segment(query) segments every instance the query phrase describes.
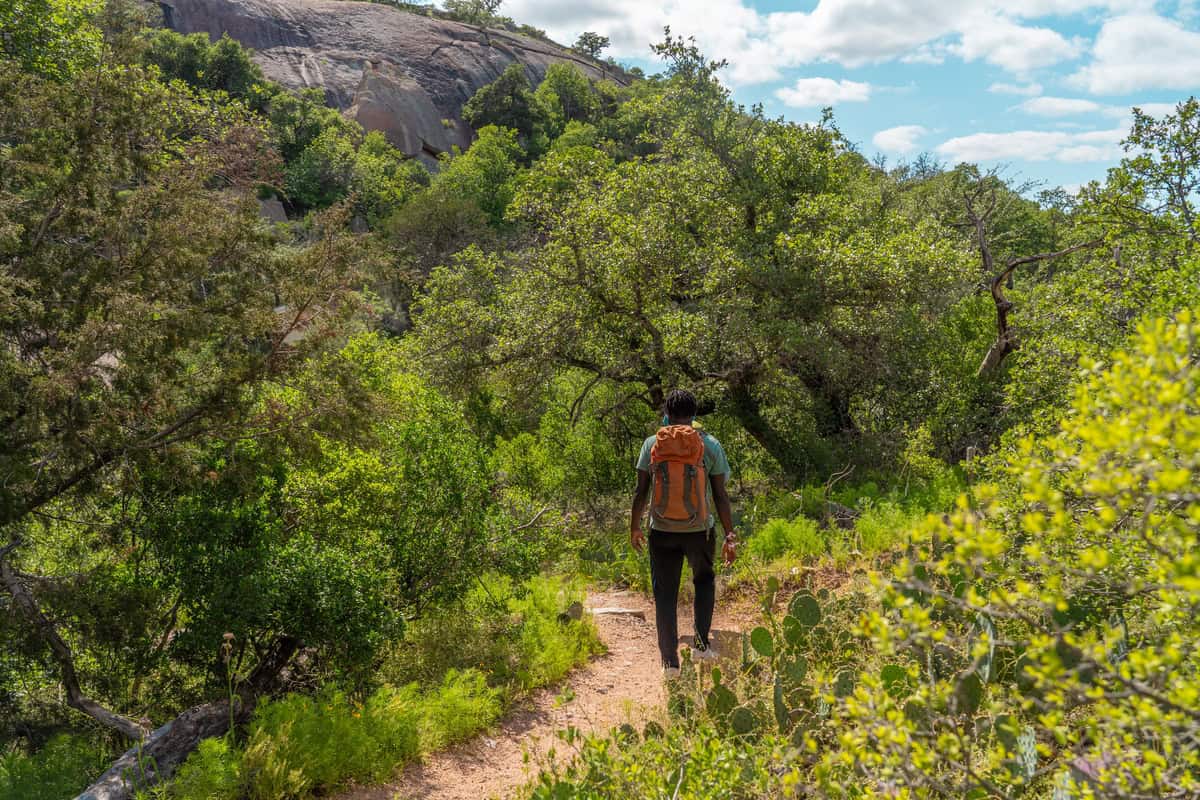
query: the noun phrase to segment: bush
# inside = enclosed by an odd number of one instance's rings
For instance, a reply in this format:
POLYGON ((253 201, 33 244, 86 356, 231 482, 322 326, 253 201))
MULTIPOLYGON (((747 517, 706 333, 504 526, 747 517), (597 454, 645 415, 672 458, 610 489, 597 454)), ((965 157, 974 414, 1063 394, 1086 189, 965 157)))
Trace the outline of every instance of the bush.
POLYGON ((107 767, 109 752, 87 737, 62 734, 53 738, 37 752, 29 754, 13 749, 0 753, 0 800, 57 800, 74 795, 88 785, 93 777, 107 767))
POLYGON ((232 747, 228 738, 213 738, 202 741, 196 751, 191 754, 175 775, 171 791, 172 796, 186 800, 218 800, 237 796, 241 783, 241 754, 232 747))
POLYGON ((433 751, 466 738, 488 727, 498 719, 503 710, 503 692, 499 689, 489 687, 486 676, 477 670, 456 671, 451 669, 446 675, 441 687, 427 695, 423 710, 423 717, 421 729, 421 747, 426 751, 433 751))
POLYGON ((814 557, 826 552, 826 537, 813 520, 801 515, 791 520, 781 519, 771 519, 761 528, 755 531, 747 542, 746 549, 749 554, 764 561, 772 561, 786 554, 814 557))
POLYGON ((847 701, 846 758, 830 768, 822 788, 832 796, 859 796, 861 774, 902 780, 923 796, 960 797, 1061 786, 1066 794, 1102 797, 1185 796, 1200 788, 1200 720, 1194 711, 1200 691, 1200 480, 1199 324, 1190 312, 1173 321, 1159 320, 1141 326, 1130 351, 1117 354, 1107 370, 1091 363, 1057 435, 1023 439, 1005 454, 1002 483, 977 489, 974 507, 964 498, 948 526, 933 520, 923 527, 919 559, 902 566, 886 598, 889 613, 876 613, 867 624, 877 649, 918 681, 905 681, 901 691, 880 692, 876 675, 847 701), (956 737, 925 739, 930 730, 957 730, 956 737), (884 738, 876 732, 885 718, 890 729, 884 738))
POLYGON ((926 514, 923 510, 911 511, 895 502, 886 500, 881 502, 867 504, 855 521, 854 532, 855 542, 859 551, 864 555, 872 555, 895 547, 906 541, 909 530, 917 524, 926 514))
POLYGON ((450 671, 475 668, 486 673, 490 684, 523 691, 558 680, 597 651, 599 644, 591 624, 563 624, 558 617, 572 602, 582 602, 584 594, 581 584, 564 582, 556 578, 538 576, 519 585, 498 576, 488 576, 459 603, 439 609, 409 624, 403 639, 391 649, 380 671, 385 680, 396 685, 417 681, 425 684, 434 683, 450 671))
POLYGON ((533 800, 560 800, 564 798, 587 798, 591 800, 626 800, 630 798, 660 798, 683 797, 699 800, 726 800, 730 798, 780 797, 779 779, 773 772, 777 763, 784 763, 785 740, 775 737, 759 740, 724 736, 712 725, 702 724, 693 729, 675 725, 664 733, 652 722, 642 734, 628 727, 612 738, 585 738, 572 731, 565 735, 566 743, 579 749, 579 756, 564 767, 556 764, 542 773, 528 796, 533 800))

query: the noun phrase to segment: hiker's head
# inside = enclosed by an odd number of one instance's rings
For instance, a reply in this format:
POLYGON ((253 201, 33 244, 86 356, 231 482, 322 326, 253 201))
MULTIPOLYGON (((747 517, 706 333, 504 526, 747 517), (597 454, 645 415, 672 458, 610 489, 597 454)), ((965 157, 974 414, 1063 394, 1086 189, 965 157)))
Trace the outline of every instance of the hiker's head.
POLYGON ((666 399, 664 410, 670 424, 690 424, 696 416, 697 410, 697 402, 695 396, 689 391, 682 389, 675 389, 670 392, 666 399))

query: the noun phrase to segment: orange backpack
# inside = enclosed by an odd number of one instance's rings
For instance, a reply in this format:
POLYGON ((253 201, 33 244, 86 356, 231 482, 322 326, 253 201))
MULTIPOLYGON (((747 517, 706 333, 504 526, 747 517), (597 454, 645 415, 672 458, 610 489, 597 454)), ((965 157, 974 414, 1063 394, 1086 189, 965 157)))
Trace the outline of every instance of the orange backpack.
POLYGON ((705 448, 700 433, 689 425, 669 425, 659 429, 650 454, 650 470, 654 485, 653 503, 651 507, 651 527, 668 531, 697 531, 706 529, 708 522, 707 493, 707 477, 704 461, 705 448))

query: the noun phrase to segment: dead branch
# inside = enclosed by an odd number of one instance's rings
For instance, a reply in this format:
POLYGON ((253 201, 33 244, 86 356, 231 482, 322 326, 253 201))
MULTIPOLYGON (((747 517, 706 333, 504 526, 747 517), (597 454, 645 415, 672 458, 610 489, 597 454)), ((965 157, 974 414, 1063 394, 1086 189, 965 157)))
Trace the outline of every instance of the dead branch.
POLYGON ((0 551, 0 582, 12 597, 15 606, 30 625, 34 627, 42 641, 48 646, 60 669, 60 679, 66 692, 68 705, 91 717, 101 724, 136 741, 142 740, 147 732, 138 722, 112 712, 84 694, 80 687, 72 652, 54 625, 41 610, 32 594, 8 561, 7 555, 22 542, 16 539, 0 551))
POLYGON ((1083 249, 1093 248, 1103 243, 1098 239, 1074 245, 1058 251, 1012 258, 1007 261, 1003 269, 997 272, 988 237, 988 224, 997 207, 997 194, 993 186, 986 190, 981 186, 973 192, 963 192, 963 199, 969 224, 974 228, 976 240, 985 274, 991 276, 988 285, 995 304, 997 316, 997 336, 977 370, 977 377, 981 377, 995 370, 1007 355, 1016 350, 1019 345, 1017 338, 1009 323, 1009 313, 1014 305, 1004 294, 1005 287, 1011 288, 1013 275, 1019 267, 1033 263, 1059 258, 1083 249))
MULTIPOLYGON (((1009 322, 1008 316, 1014 304, 1004 295, 1004 288, 1018 267, 1029 264, 1062 257, 1081 250, 1099 246, 1103 240, 1098 239, 1078 244, 1055 252, 1038 254, 1010 259, 1002 271, 994 275, 990 282, 990 290, 995 304, 997 315, 997 337, 985 356, 977 372, 978 378, 996 369, 1006 356, 1017 349, 1019 344, 1009 322)), ((990 263, 990 253, 985 262, 990 263)), ((985 244, 982 249, 986 253, 987 249, 985 244)))

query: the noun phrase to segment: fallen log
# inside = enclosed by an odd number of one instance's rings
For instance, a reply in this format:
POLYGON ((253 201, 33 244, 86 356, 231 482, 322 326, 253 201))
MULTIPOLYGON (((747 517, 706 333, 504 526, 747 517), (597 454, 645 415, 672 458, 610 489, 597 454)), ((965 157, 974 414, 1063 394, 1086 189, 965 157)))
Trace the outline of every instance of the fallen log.
MULTIPOLYGON (((135 744, 111 765, 109 769, 78 796, 74 800, 131 800, 137 790, 169 778, 204 739, 222 735, 228 730, 230 721, 229 700, 200 705, 188 710, 150 733, 145 739, 135 744)), ((250 709, 247 704, 235 700, 237 721, 242 721, 248 716, 250 709)))
POLYGON ((137 791, 169 779, 204 739, 222 735, 229 730, 231 720, 236 726, 248 720, 259 698, 279 688, 283 674, 300 647, 299 639, 285 635, 275 639, 249 677, 237 686, 232 698, 200 705, 186 711, 137 742, 119 758, 94 782, 77 796, 74 800, 133 800, 137 791), (229 713, 231 699, 234 704, 233 714, 229 713))

